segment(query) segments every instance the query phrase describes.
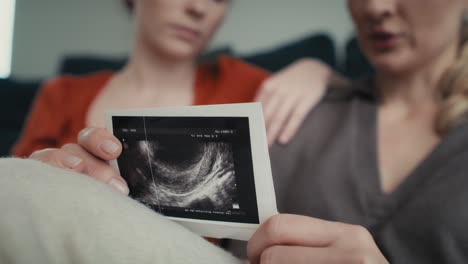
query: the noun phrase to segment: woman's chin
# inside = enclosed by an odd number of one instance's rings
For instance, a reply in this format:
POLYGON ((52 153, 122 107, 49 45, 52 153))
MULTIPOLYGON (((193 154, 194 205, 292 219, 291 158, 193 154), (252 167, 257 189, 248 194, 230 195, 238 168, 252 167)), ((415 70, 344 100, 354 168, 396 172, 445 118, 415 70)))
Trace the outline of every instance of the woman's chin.
POLYGON ((198 55, 199 51, 193 47, 191 47, 180 45, 173 45, 171 46, 166 48, 165 51, 166 55, 171 58, 179 60, 191 60, 195 59, 198 55))

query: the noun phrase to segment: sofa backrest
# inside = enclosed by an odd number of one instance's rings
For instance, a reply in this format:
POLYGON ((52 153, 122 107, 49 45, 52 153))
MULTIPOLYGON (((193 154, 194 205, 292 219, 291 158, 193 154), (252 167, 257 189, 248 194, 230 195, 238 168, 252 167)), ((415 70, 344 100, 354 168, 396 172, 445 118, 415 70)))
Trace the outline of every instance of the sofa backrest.
POLYGON ((240 56, 240 58, 272 72, 275 72, 285 68, 290 64, 302 58, 313 58, 318 59, 327 64, 332 68, 336 68, 336 56, 334 43, 328 34, 322 33, 324 34, 314 34, 302 39, 301 39, 284 44, 276 48, 259 53, 248 55, 240 56))

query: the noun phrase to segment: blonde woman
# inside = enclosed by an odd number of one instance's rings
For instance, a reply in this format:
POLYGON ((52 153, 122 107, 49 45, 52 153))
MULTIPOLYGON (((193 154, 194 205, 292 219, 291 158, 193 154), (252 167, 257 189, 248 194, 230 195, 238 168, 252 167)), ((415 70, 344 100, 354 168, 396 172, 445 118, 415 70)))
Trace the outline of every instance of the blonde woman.
MULTIPOLYGON (((468 107, 468 41, 466 16, 468 9, 468 0, 348 0, 349 9, 355 23, 359 42, 363 51, 376 70, 374 77, 342 89, 329 89, 329 93, 309 115, 295 138, 286 146, 275 146, 270 150, 275 181, 279 212, 307 216, 362 226, 370 232, 357 232, 351 246, 345 238, 335 243, 328 239, 317 241, 317 236, 310 235, 320 226, 305 216, 291 216, 277 219, 251 240, 249 246, 251 259, 272 259, 271 263, 305 263, 309 260, 325 259, 322 263, 348 263, 345 257, 356 254, 345 245, 360 249, 359 240, 373 237, 380 249, 391 263, 468 263, 468 234, 465 229, 468 218, 468 107)), ((329 230, 330 236, 340 237, 336 230, 329 230)), ((359 263, 375 263, 363 261, 359 263)))

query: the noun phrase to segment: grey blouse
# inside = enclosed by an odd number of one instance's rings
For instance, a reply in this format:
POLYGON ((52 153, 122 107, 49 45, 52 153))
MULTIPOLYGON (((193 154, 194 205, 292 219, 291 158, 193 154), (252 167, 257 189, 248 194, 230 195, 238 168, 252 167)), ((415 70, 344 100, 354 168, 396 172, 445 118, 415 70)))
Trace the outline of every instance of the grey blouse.
MULTIPOLYGON (((311 216, 323 219, 361 225, 367 228, 373 236, 378 246, 391 263, 468 263, 468 123, 463 124, 444 137, 436 148, 414 169, 403 183, 393 192, 389 194, 383 193, 380 188, 376 136, 377 114, 377 103, 369 82, 360 82, 348 87, 331 88, 320 104, 310 113, 294 139, 288 145, 276 145, 271 148, 270 154, 279 212, 311 216)), ((245 256, 245 243, 233 241, 227 245, 231 251, 239 256, 245 256)))

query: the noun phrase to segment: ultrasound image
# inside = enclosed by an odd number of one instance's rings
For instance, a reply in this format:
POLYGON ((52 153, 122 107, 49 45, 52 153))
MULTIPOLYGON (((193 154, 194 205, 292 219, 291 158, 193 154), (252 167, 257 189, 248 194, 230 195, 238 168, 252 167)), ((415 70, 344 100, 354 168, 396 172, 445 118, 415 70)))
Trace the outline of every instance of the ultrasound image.
POLYGON ((221 211, 225 212, 234 209, 239 209, 232 145, 225 142, 211 142, 197 141, 189 138, 169 137, 158 137, 145 140, 123 141, 125 156, 130 157, 133 163, 126 163, 126 173, 125 177, 132 191, 131 195, 136 199, 154 209, 159 211, 161 207, 177 207, 204 210, 221 211))

